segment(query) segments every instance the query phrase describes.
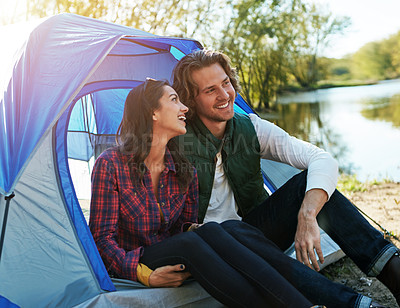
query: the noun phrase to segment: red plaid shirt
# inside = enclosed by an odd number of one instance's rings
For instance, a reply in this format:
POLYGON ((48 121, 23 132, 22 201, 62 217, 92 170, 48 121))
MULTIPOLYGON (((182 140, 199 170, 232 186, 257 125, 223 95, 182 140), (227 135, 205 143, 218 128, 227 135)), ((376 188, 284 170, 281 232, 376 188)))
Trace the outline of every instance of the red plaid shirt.
POLYGON ((160 177, 158 189, 159 199, 159 204, 153 192, 150 171, 146 171, 143 181, 144 185, 135 188, 130 179, 127 162, 130 157, 121 153, 117 148, 107 149, 96 161, 92 173, 92 191, 89 226, 101 256, 108 271, 112 275, 132 280, 137 280, 136 269, 144 247, 152 245, 182 231, 183 224, 187 222, 196 223, 198 212, 198 182, 196 172, 188 190, 185 194, 180 194, 175 167, 172 157, 167 149, 165 157, 165 168, 160 177), (164 218, 162 222, 160 208, 164 218))

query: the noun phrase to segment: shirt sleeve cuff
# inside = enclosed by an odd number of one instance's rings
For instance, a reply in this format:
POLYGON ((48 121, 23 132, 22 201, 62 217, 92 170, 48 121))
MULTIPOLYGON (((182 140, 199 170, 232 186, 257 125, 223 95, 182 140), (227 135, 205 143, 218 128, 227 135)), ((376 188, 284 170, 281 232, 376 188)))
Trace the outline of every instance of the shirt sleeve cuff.
POLYGON ((151 274, 153 271, 144 264, 143 263, 139 263, 137 267, 137 280, 144 285, 149 287, 149 278, 151 274))
POLYGON ((306 192, 312 189, 321 189, 325 191, 328 195, 328 200, 329 200, 335 190, 337 182, 332 178, 324 174, 314 174, 312 178, 308 179, 307 183, 306 192))
POLYGON ((186 232, 191 230, 189 230, 190 228, 194 223, 192 222, 184 222, 181 227, 181 232, 186 232))

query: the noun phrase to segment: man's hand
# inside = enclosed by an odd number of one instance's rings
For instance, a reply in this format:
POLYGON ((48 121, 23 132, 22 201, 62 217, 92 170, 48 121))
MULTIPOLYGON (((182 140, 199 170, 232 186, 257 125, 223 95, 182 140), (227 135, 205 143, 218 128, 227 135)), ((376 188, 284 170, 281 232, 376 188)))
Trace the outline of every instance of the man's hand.
POLYGON ((320 269, 316 257, 315 252, 316 252, 321 263, 323 263, 324 259, 321 247, 320 240, 320 231, 316 219, 308 218, 303 219, 298 221, 297 229, 295 237, 295 242, 296 258, 307 266, 313 268, 317 271, 321 270, 320 269))
POLYGON ((152 287, 179 287, 187 278, 192 275, 188 272, 183 272, 186 267, 182 264, 178 264, 176 265, 171 265, 160 267, 156 269, 150 274, 149 279, 149 285, 152 287))
POLYGON ((295 242, 296 258, 307 266, 318 271, 320 270, 317 260, 316 253, 321 263, 323 263, 324 259, 321 247, 320 238, 320 233, 318 224, 316 218, 317 215, 327 200, 327 193, 320 189, 312 189, 306 193, 304 200, 298 215, 298 223, 295 238, 295 242))

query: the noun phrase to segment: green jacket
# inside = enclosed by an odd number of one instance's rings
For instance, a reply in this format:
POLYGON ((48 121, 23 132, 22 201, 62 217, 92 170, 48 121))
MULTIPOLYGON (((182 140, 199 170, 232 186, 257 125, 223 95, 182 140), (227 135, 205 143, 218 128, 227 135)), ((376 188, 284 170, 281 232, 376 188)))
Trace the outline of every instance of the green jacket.
POLYGON ((259 204, 267 198, 267 194, 264 187, 260 164, 260 145, 253 124, 248 116, 240 114, 235 114, 234 118, 228 121, 226 128, 224 139, 220 140, 214 137, 211 133, 198 117, 194 117, 187 126, 187 134, 176 137, 180 148, 197 169, 199 181, 199 222, 202 222, 205 216, 211 195, 216 166, 216 155, 222 146, 221 150, 224 172, 233 191, 235 199, 239 209, 239 215, 243 217, 254 207, 259 204))

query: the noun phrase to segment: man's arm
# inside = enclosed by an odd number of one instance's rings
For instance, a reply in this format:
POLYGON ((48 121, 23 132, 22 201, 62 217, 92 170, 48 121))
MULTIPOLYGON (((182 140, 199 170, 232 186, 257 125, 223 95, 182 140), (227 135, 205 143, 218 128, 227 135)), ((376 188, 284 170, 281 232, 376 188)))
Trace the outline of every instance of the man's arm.
POLYGON ((321 263, 324 261, 321 249, 320 240, 320 233, 316 217, 319 212, 335 190, 338 176, 338 166, 336 162, 329 153, 309 143, 302 141, 287 134, 284 130, 273 124, 254 115, 250 115, 257 134, 261 149, 261 157, 288 164, 299 169, 308 169, 307 178, 307 185, 304 199, 298 214, 298 224, 295 239, 296 258, 308 266, 319 270, 315 252, 318 256, 321 263))
POLYGON ((313 189, 306 192, 304 199, 298 214, 298 223, 295 238, 295 244, 296 258, 309 267, 319 271, 319 267, 315 253, 317 254, 321 264, 324 260, 320 242, 320 232, 316 217, 328 199, 327 193, 321 189, 313 189))
POLYGON ((326 191, 329 198, 336 188, 338 173, 338 166, 336 160, 327 152, 309 143, 298 139, 290 135, 282 129, 270 122, 262 119, 255 115, 249 115, 257 134, 258 140, 260 144, 260 153, 262 158, 285 163, 301 170, 308 169, 307 176, 307 184, 306 191, 317 188, 326 191))

